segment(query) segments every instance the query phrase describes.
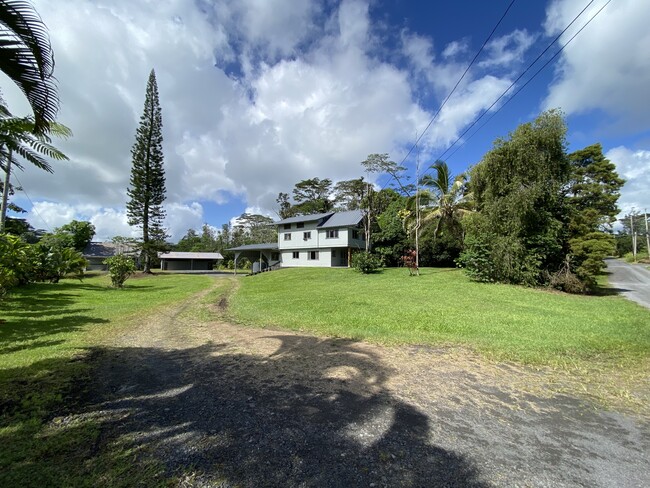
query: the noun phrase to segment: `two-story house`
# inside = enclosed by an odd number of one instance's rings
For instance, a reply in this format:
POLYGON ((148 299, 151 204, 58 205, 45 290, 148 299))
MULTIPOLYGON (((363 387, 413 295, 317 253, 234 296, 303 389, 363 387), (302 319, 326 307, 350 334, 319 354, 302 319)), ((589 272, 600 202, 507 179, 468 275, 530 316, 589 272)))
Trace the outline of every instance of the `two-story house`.
POLYGON ((352 250, 365 248, 361 211, 332 212, 292 217, 276 222, 278 230, 278 246, 282 267, 308 266, 319 267, 348 266, 352 250))
POLYGON ((275 222, 278 233, 278 244, 253 244, 230 249, 235 252, 235 261, 240 256, 250 258, 254 263, 259 260, 258 271, 266 266, 297 267, 345 267, 350 265, 351 252, 365 249, 365 243, 362 222, 363 216, 360 210, 355 211, 333 212, 292 217, 275 222))

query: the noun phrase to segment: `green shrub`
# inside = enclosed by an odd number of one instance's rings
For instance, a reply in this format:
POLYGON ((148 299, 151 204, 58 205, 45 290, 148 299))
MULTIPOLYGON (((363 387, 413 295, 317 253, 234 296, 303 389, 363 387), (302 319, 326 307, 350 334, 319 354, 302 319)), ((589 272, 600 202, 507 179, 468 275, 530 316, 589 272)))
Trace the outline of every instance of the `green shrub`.
POLYGON ((367 274, 377 272, 381 270, 381 258, 370 253, 365 251, 363 252, 358 252, 353 254, 352 259, 352 267, 356 270, 362 273, 367 274))
POLYGON ((136 266, 133 259, 122 254, 118 254, 104 260, 104 264, 108 266, 109 275, 113 286, 117 288, 122 288, 125 282, 136 270, 136 266))

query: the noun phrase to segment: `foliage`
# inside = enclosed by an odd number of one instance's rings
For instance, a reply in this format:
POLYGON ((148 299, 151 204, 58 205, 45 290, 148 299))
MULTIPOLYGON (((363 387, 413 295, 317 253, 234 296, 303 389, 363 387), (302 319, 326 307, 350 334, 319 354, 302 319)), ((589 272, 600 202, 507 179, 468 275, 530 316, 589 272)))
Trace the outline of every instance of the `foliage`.
POLYGON ((613 235, 603 232, 595 231, 569 241, 572 257, 575 261, 573 268, 577 277, 583 281, 588 286, 592 288, 596 286, 596 279, 606 267, 604 259, 615 254, 616 246, 613 235))
POLYGON ((407 169, 403 166, 399 165, 390 159, 387 153, 374 153, 368 155, 366 159, 360 163, 367 173, 371 173, 380 174, 384 173, 391 176, 391 181, 394 180, 401 193, 406 196, 410 196, 414 190, 412 185, 407 184, 408 177, 404 173, 407 169))
POLYGON ((156 251, 162 247, 167 236, 163 224, 165 216, 165 212, 162 206, 165 199, 165 172, 163 166, 164 157, 162 147, 162 116, 155 73, 152 69, 148 80, 144 108, 136 134, 136 140, 131 151, 132 157, 132 167, 129 187, 127 193, 130 199, 127 204, 127 213, 130 225, 135 225, 140 227, 142 231, 142 240, 141 245, 144 268, 143 272, 150 273, 151 261, 156 255, 156 251))
POLYGON ((371 253, 363 251, 353 253, 351 260, 351 264, 354 269, 359 272, 366 274, 375 273, 381 270, 381 259, 377 256, 371 253))
POLYGON ((567 204, 569 216, 568 232, 572 271, 588 287, 595 287, 597 277, 605 267, 604 258, 615 253, 616 245, 611 230, 611 225, 616 219, 619 210, 616 204, 624 181, 618 177, 615 165, 605 158, 600 144, 595 144, 568 155, 571 166, 571 175, 567 188, 567 204))
POLYGON ((18 87, 26 96, 34 114, 34 133, 39 136, 49 132, 51 124, 55 121, 59 104, 55 78, 53 77, 54 59, 46 27, 30 3, 20 0, 0 0, 0 68, 18 87))
POLYGON ((373 251, 381 257, 383 265, 388 266, 398 266, 400 262, 400 258, 411 245, 409 238, 404 228, 400 212, 403 208, 407 199, 391 189, 387 189, 375 194, 375 203, 378 202, 380 195, 384 194, 389 202, 377 216, 376 221, 377 226, 373 231, 372 235, 373 243, 373 251))
POLYGON ((95 227, 91 222, 72 220, 71 222, 55 229, 54 233, 57 234, 70 236, 72 245, 67 247, 71 247, 80 252, 82 252, 91 241, 95 234, 95 227))
POLYGON ((0 233, 0 298, 7 294, 10 289, 17 285, 27 283, 31 274, 32 266, 32 256, 31 247, 18 237, 10 234, 0 233))
POLYGON ((293 190, 293 198, 296 203, 293 208, 294 215, 307 215, 317 213, 323 213, 331 211, 333 207, 333 203, 330 198, 332 190, 332 181, 329 179, 320 179, 316 177, 297 182, 293 190))
POLYGON ((360 209, 368 193, 369 187, 368 183, 364 181, 363 177, 349 180, 344 180, 337 182, 334 188, 335 201, 338 209, 343 211, 356 210, 360 209))
POLYGON ((35 257, 35 262, 32 279, 34 281, 47 281, 51 283, 58 283, 60 279, 69 274, 73 274, 79 279, 83 278, 84 271, 88 264, 81 253, 69 247, 54 245, 51 246, 40 243, 34 245, 35 257))
POLYGON ((108 266, 108 271, 111 281, 113 287, 122 289, 125 282, 136 270, 135 263, 133 259, 123 254, 117 254, 102 261, 108 266))
POLYGON ((236 219, 236 227, 240 227, 246 235, 245 239, 247 244, 251 244, 268 243, 277 241, 277 232, 272 218, 263 215, 244 213, 236 219))
POLYGON ((540 284, 545 273, 558 270, 566 254, 565 233, 566 210, 561 191, 569 175, 570 167, 565 152, 566 127, 560 112, 552 110, 541 114, 534 122, 520 125, 507 139, 498 139, 479 164, 473 167, 470 184, 481 217, 467 220, 465 227, 465 249, 460 259, 470 276, 480 280, 531 285, 540 284))

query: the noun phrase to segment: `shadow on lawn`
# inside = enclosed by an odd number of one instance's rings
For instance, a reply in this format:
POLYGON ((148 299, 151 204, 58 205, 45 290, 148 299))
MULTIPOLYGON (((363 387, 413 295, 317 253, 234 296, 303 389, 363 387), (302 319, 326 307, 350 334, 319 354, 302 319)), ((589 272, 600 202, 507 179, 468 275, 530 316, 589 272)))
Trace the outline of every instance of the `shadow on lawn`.
MULTIPOLYGON (((82 464, 89 474, 102 463, 101 458, 119 459, 125 449, 124 442, 135 451, 153 452, 165 465, 166 476, 177 475, 201 486, 309 486, 347 487, 352 486, 483 486, 473 465, 462 456, 432 444, 428 441, 429 421, 421 412, 392 395, 384 386, 390 372, 370 353, 358 347, 353 341, 284 335, 270 337, 279 344, 271 356, 259 356, 235 352, 223 344, 209 344, 190 349, 166 350, 151 348, 96 349, 92 352, 95 381, 79 389, 94 392, 66 403, 75 407, 58 414, 66 417, 60 424, 79 429, 84 418, 94 418, 101 423, 100 441, 94 449, 73 445, 69 457, 63 452, 56 454, 67 467, 58 463, 50 469, 80 471, 77 451, 89 455, 82 464)), ((19 441, 20 429, 5 436, 3 447, 19 441)), ((50 441, 67 434, 66 427, 47 434, 50 441)), ((141 455, 136 466, 152 458, 141 455)), ((9 472, 4 481, 16 479, 9 472)), ((88 485, 100 480, 85 479, 88 485)))
MULTIPOLYGON (((89 315, 93 309, 74 307, 78 302, 78 295, 58 292, 61 286, 57 285, 57 292, 40 291, 36 293, 28 289, 24 295, 16 293, 3 303, 3 309, 0 315, 3 321, 0 325, 0 353, 16 352, 20 350, 55 345, 52 341, 45 339, 49 336, 76 330, 90 324, 101 324, 109 321, 89 315), (30 343, 21 344, 27 341, 30 343)), ((53 341, 59 343, 63 341, 53 341)))

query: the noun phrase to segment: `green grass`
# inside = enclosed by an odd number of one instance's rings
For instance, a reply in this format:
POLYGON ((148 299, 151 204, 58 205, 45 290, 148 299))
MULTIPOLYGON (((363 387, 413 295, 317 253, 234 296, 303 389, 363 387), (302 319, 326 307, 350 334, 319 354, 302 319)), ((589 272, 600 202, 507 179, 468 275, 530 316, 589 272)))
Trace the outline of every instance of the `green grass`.
POLYGON ((232 318, 242 323, 264 326, 277 326, 335 336, 363 339, 384 343, 435 344, 463 345, 499 358, 535 364, 561 364, 565 362, 598 359, 622 361, 648 357, 650 352, 650 311, 617 296, 578 296, 514 286, 471 282, 459 269, 422 269, 420 277, 409 277, 407 270, 389 269, 380 274, 362 275, 348 269, 288 269, 243 279, 239 290, 230 301, 232 318))
POLYGON ((89 392, 85 391, 91 371, 86 351, 102 345, 113 335, 123 331, 145 314, 182 300, 210 285, 213 281, 208 276, 160 275, 128 280, 122 290, 111 289, 107 276, 96 276, 83 280, 65 280, 57 284, 36 284, 17 289, 0 306, 0 366, 0 486, 149 486, 162 483, 160 463, 133 451, 126 440, 120 440, 106 448, 98 448, 101 438, 101 419, 91 418, 76 421, 70 425, 56 426, 56 417, 71 411, 89 392))

